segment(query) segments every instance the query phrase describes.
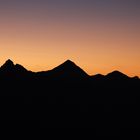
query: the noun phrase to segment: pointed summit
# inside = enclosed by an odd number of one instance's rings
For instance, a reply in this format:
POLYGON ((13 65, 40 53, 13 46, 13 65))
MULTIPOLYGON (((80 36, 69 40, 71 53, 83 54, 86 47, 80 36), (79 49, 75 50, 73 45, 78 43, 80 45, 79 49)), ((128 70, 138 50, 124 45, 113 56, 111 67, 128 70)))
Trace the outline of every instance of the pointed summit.
POLYGON ((51 74, 56 77, 58 78, 58 77, 71 79, 76 78, 83 78, 88 77, 88 74, 83 70, 79 67, 73 62, 70 60, 68 60, 66 61, 57 67, 51 70, 51 74))
POLYGON ((12 60, 8 59, 1 67, 1 70, 10 70, 14 68, 14 64, 12 60))
POLYGON ((74 64, 74 62, 68 59, 69 60, 67 60, 62 64, 74 64))
POLYGON ((68 68, 73 68, 78 67, 73 61, 69 60, 66 61, 57 67, 62 67, 65 68, 63 67, 68 68))
POLYGON ((12 60, 10 59, 9 59, 4 63, 10 64, 14 64, 12 60))

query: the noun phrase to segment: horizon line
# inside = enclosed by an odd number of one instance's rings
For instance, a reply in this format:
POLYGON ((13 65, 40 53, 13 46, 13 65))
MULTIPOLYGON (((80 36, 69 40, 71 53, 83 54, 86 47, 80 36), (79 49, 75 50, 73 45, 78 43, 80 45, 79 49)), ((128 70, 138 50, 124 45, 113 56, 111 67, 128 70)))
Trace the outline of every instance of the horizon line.
POLYGON ((1 65, 0 68, 8 61, 9 61, 15 65, 17 65, 17 64, 22 66, 28 71, 30 71, 34 73, 43 72, 51 71, 52 70, 65 63, 68 62, 72 63, 83 70, 87 75, 92 76, 101 75, 106 76, 111 73, 116 72, 122 73, 123 74, 131 78, 137 77, 140 78, 140 76, 137 75, 133 76, 128 75, 130 74, 125 74, 125 73, 119 70, 115 70, 117 69, 110 71, 112 72, 105 73, 107 74, 98 73, 92 74, 88 74, 88 72, 87 72, 82 68, 79 66, 73 61, 69 59, 68 59, 62 63, 61 63, 55 67, 51 69, 47 70, 31 71, 33 70, 28 69, 25 67, 24 66, 24 65, 18 63, 14 63, 13 59, 7 59, 4 64, 1 65))

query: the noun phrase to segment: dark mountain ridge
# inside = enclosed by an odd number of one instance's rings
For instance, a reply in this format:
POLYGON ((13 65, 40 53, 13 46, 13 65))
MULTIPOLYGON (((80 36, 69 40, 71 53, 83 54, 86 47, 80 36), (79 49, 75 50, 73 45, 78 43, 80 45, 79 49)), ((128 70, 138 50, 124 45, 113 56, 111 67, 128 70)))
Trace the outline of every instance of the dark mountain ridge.
POLYGON ((33 72, 29 71, 21 65, 17 64, 14 64, 11 60, 7 60, 0 68, 0 120, 9 120, 14 121, 13 126, 20 126, 26 129, 32 121, 31 126, 45 128, 95 128, 99 135, 104 134, 108 134, 112 135, 117 134, 122 134, 121 131, 122 128, 140 128, 140 123, 139 119, 140 117, 140 79, 137 77, 130 77, 118 71, 114 71, 106 75, 97 74, 97 75, 90 76, 73 62, 69 60, 66 61, 57 67, 51 70, 42 72, 33 72), (20 122, 21 120, 23 123, 23 119, 26 123, 21 125, 20 122), (14 123, 16 119, 17 123, 14 123))
POLYGON ((24 73, 29 71, 22 66, 23 65, 18 64, 14 64, 13 61, 11 61, 10 59, 6 61, 0 68, 0 73, 4 73, 2 74, 7 73, 22 73, 20 74, 24 73))
POLYGON ((112 79, 121 80, 127 79, 131 78, 121 72, 118 71, 114 71, 110 73, 105 76, 109 79, 112 79))
MULTIPOLYGON (((91 76, 89 75, 82 69, 73 62, 70 60, 68 60, 51 70, 39 72, 35 72, 29 71, 21 65, 19 64, 14 64, 12 60, 8 59, 0 68, 0 74, 4 74, 8 73, 15 74, 20 74, 31 73, 35 75, 35 74, 39 76, 50 77, 54 78, 54 77, 62 79, 64 78, 68 79, 77 78, 87 78, 89 77, 95 79, 101 79, 105 78, 109 79, 116 80, 130 79, 131 77, 128 76, 118 71, 114 71, 106 75, 99 74, 91 76)), ((133 79, 137 79, 138 81, 139 77, 137 76, 133 77, 132 77, 133 79)))

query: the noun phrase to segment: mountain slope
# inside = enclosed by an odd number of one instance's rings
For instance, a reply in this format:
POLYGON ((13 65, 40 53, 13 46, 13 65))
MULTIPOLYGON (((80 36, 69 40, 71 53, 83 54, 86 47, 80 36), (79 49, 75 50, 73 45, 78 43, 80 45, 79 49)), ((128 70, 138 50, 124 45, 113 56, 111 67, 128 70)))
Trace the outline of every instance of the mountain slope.
POLYGON ((75 78, 81 78, 79 79, 83 78, 87 78, 89 75, 79 67, 73 62, 69 60, 66 61, 62 64, 55 68, 50 71, 50 74, 56 77, 57 79, 58 77, 61 78, 59 77, 63 78, 67 78, 72 79, 70 78, 74 79, 73 78, 77 79, 75 78))
POLYGON ((28 73, 28 70, 26 69, 22 66, 18 64, 15 65, 13 62, 13 60, 12 62, 9 58, 0 68, 0 74, 4 76, 5 75, 9 76, 7 75, 14 75, 12 76, 16 75, 20 75, 18 74, 23 75, 25 75, 23 74, 28 73))
POLYGON ((126 80, 130 78, 131 77, 129 77, 126 75, 118 71, 114 71, 106 75, 107 80, 108 79, 115 80, 125 80, 126 78, 126 80))

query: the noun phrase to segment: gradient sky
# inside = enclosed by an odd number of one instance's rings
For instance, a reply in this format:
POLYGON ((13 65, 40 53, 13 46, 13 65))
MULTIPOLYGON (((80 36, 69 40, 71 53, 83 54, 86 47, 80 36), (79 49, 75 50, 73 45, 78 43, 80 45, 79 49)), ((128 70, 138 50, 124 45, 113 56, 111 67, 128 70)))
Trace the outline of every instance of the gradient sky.
POLYGON ((105 74, 114 70, 119 70, 131 76, 137 75, 140 76, 140 0, 0 0, 0 65, 2 65, 6 59, 10 58, 15 62, 24 65, 28 69, 35 71, 48 70, 53 68, 69 58, 91 75, 98 73, 105 74))

